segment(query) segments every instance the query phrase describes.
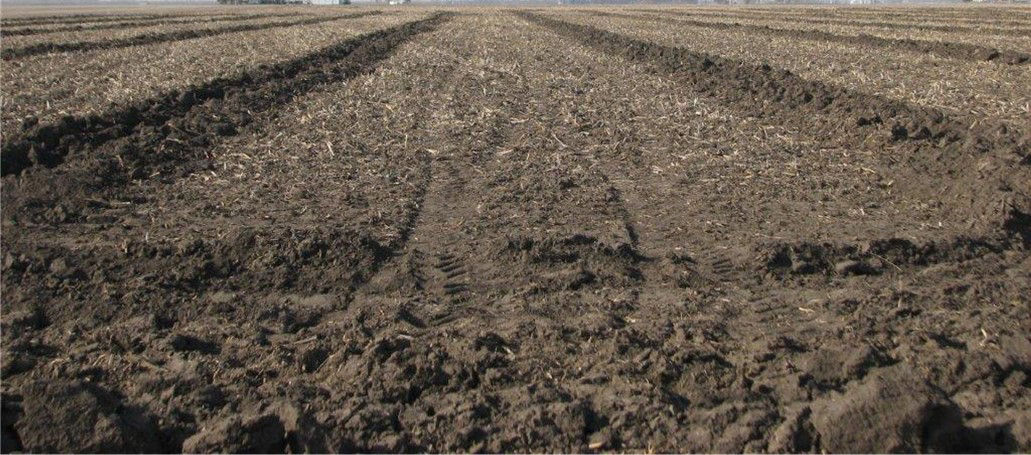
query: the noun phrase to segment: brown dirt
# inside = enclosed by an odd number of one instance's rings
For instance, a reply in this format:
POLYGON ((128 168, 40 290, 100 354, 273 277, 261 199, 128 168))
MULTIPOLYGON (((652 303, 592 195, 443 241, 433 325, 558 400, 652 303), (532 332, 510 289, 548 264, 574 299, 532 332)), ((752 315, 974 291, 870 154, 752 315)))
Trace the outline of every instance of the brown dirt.
MULTIPOLYGON (((1031 24, 1021 23, 1022 28, 997 27, 987 26, 985 24, 968 26, 951 24, 943 25, 923 22, 909 23, 892 20, 866 20, 850 18, 820 18, 804 17, 788 17, 783 19, 803 24, 817 24, 851 26, 878 27, 893 29, 913 29, 933 31, 994 34, 1011 36, 1026 37, 1031 33, 1027 26, 1031 24)), ((664 11, 662 13, 685 16, 699 16, 724 19, 735 18, 750 18, 761 17, 761 13, 755 14, 727 13, 711 13, 688 11, 664 11)), ((989 23, 995 25, 1001 21, 994 20, 989 23)), ((655 10, 639 10, 647 12, 655 12, 655 10)))
MULTIPOLYGON (((122 109, 88 117, 69 116, 54 124, 29 126, 19 138, 4 145, 2 155, 3 175, 16 174, 34 166, 52 168, 63 163, 68 155, 77 155, 88 162, 81 166, 86 176, 110 167, 127 168, 138 177, 157 170, 149 166, 162 163, 162 155, 178 159, 199 156, 210 143, 206 136, 225 136, 234 134, 239 127, 249 122, 253 112, 267 110, 315 86, 347 78, 367 68, 367 64, 385 56, 381 48, 383 42, 393 44, 392 40, 384 40, 384 36, 406 36, 417 31, 410 23, 345 41, 297 59, 258 69, 233 79, 220 78, 199 86, 191 87, 181 92, 176 91, 122 109), (152 151, 173 136, 172 129, 183 134, 176 151, 165 154, 152 151), (342 58, 353 59, 357 56, 358 63, 350 66, 339 65, 342 58), (173 120, 182 124, 170 127, 165 124, 173 120), (98 151, 102 147, 109 148, 108 152, 98 151), (106 164, 94 164, 101 158, 106 164), (220 118, 212 124, 210 118, 220 118)), ((102 182, 113 183, 127 179, 107 174, 97 176, 102 182)))
POLYGON ((13 18, 4 18, 1 24, 5 27, 31 25, 45 25, 79 23, 94 23, 113 22, 129 20, 144 21, 157 21, 178 18, 203 17, 207 15, 192 13, 190 14, 111 14, 107 15, 93 14, 74 14, 50 16, 33 16, 13 18))
POLYGON ((173 24, 179 25, 184 24, 198 24, 218 22, 228 22, 267 18, 283 18, 297 15, 297 13, 276 13, 274 14, 255 14, 218 17, 204 17, 196 19, 174 19, 126 21, 107 23, 97 23, 77 24, 52 27, 35 27, 15 28, 5 27, 4 36, 22 36, 92 30, 109 30, 173 24))
POLYGON ((992 122, 1000 121, 1017 131, 1023 131, 1029 117, 1024 105, 1031 100, 1031 92, 1026 84, 1018 84, 1031 73, 1031 65, 1001 65, 941 58, 929 55, 883 50, 872 53, 868 48, 848 44, 791 39, 770 35, 761 38, 754 34, 733 29, 716 30, 674 25, 637 19, 607 18, 575 13, 557 14, 551 16, 567 21, 609 30, 635 39, 671 47, 688 48, 702 54, 720 56, 754 66, 768 66, 789 71, 804 79, 820 81, 859 93, 870 93, 948 113, 956 119, 973 124, 988 119, 992 122))
POLYGON ((248 31, 261 30, 282 27, 289 27, 309 25, 344 19, 351 19, 371 15, 379 12, 364 12, 340 16, 316 17, 293 21, 244 24, 215 28, 184 30, 160 33, 145 33, 125 38, 98 41, 62 42, 44 42, 16 48, 5 48, 0 51, 0 58, 7 60, 30 57, 37 55, 64 52, 82 52, 138 46, 166 42, 201 38, 248 31))
MULTIPOLYGON (((100 113, 128 104, 157 97, 164 93, 206 83, 215 78, 235 78, 262 64, 270 65, 296 59, 342 40, 426 16, 423 12, 414 11, 409 14, 380 14, 357 19, 326 22, 314 25, 268 29, 234 34, 231 41, 219 36, 81 53, 62 53, 12 61, 0 67, 6 88, 0 133, 5 138, 18 132, 28 123, 49 124, 69 115, 85 116, 100 113), (273 50, 260 45, 270 40, 278 43, 273 50), (167 72, 171 64, 178 70, 173 73, 167 72), (108 82, 96 85, 97 79, 108 82)), ((77 40, 99 40, 123 34, 99 31, 77 40)), ((333 15, 355 12, 330 9, 324 12, 333 15)), ((81 33, 68 33, 78 38, 81 33)))
POLYGON ((799 77, 787 71, 644 41, 540 13, 470 8, 372 32, 290 60, 86 116, 34 125, 9 137, 3 148, 2 450, 155 452, 420 451, 998 452, 1031 450, 1030 385, 1031 205, 1027 132, 799 77))
MULTIPOLYGON (((894 27, 868 26, 843 23, 822 24, 800 23, 788 17, 771 14, 748 17, 697 17, 670 15, 665 17, 724 23, 735 23, 785 29, 814 30, 843 35, 869 35, 881 38, 951 43, 962 43, 1027 53, 1031 51, 1031 32, 1024 37, 965 31, 950 31, 924 30, 901 26, 894 27)), ((640 14, 648 12, 655 13, 661 10, 637 9, 628 9, 623 12, 640 14)))
MULTIPOLYGON (((691 10, 673 9, 674 12, 691 13, 705 16, 744 17, 749 16, 770 18, 777 17, 787 20, 820 18, 844 20, 866 19, 888 21, 902 25, 913 23, 936 23, 1011 26, 1027 26, 1031 24, 1026 18, 1021 19, 1021 15, 1026 9, 1013 5, 1016 7, 1004 8, 977 8, 964 11, 958 10, 951 13, 944 9, 936 8, 934 12, 929 14, 911 14, 904 10, 887 11, 868 8, 851 10, 838 8, 814 9, 773 8, 735 9, 708 8, 691 10)), ((638 10, 661 11, 660 8, 634 8, 638 10)))
POLYGON ((931 54, 947 58, 954 58, 975 61, 988 61, 1005 64, 1016 65, 1031 63, 1031 55, 1022 52, 998 49, 963 43, 920 41, 921 40, 883 38, 867 34, 844 35, 815 30, 784 29, 765 26, 710 22, 694 20, 680 20, 649 16, 638 16, 600 11, 590 11, 592 14, 611 17, 642 18, 664 21, 675 24, 680 24, 717 29, 736 29, 797 39, 836 42, 931 54))

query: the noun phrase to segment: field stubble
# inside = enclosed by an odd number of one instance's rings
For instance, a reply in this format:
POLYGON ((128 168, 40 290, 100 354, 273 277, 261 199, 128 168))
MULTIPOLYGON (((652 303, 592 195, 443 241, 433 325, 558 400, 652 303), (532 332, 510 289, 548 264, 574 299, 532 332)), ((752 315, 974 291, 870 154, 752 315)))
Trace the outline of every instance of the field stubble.
POLYGON ((181 89, 219 77, 234 77, 256 65, 269 64, 299 57, 349 36, 400 23, 416 16, 410 15, 379 14, 378 15, 293 28, 282 28, 233 34, 233 39, 211 37, 160 44, 157 51, 154 46, 139 46, 88 53, 68 53, 40 56, 29 60, 6 62, 2 68, 7 94, 4 98, 2 128, 4 136, 21 129, 23 124, 51 123, 67 115, 84 115, 101 113, 116 105, 123 105, 146 100, 167 91, 181 89), (270 41, 276 42, 277 46, 270 48, 261 44, 270 41))
MULTIPOLYGON (((4 44, 10 44, 10 36, 24 36, 57 33, 63 33, 62 37, 67 38, 80 36, 69 32, 91 31, 99 30, 136 29, 166 25, 206 24, 222 22, 235 22, 266 18, 287 18, 298 15, 295 13, 267 13, 263 14, 228 15, 220 16, 184 17, 160 18, 136 18, 130 17, 121 21, 76 23, 59 25, 46 24, 35 27, 5 27, 5 34, 8 38, 4 44)), ((140 30, 133 30, 136 34, 140 30)), ((111 36, 109 31, 106 36, 111 36)))
MULTIPOLYGON (((797 20, 791 17, 765 16, 750 17, 698 16, 686 11, 682 14, 653 9, 634 9, 625 9, 621 14, 659 18, 675 25, 678 21, 685 25, 705 26, 713 28, 732 28, 751 29, 762 35, 764 31, 755 27, 786 30, 782 32, 764 30, 768 33, 773 32, 788 35, 792 31, 797 38, 819 41, 831 36, 854 37, 861 36, 865 39, 852 41, 856 44, 867 44, 863 40, 870 41, 869 37, 882 38, 886 43, 882 47, 908 50, 906 46, 895 45, 894 40, 915 41, 928 47, 935 44, 944 44, 944 46, 967 45, 996 51, 1000 54, 1013 54, 1020 55, 1031 52, 1031 28, 1020 36, 1008 35, 995 35, 991 33, 973 33, 962 30, 942 31, 922 30, 902 24, 894 24, 890 27, 871 27, 858 24, 815 24, 797 20), (809 36, 803 34, 810 31, 816 32, 809 36)), ((620 14, 618 10, 597 9, 601 12, 610 12, 620 14)), ((1011 59, 1009 63, 1020 63, 1017 59, 1011 59)), ((980 58, 981 62, 989 58, 980 58)), ((993 55, 992 60, 999 58, 993 55)))
POLYGON ((707 54, 724 56, 757 65, 774 64, 803 78, 825 82, 865 93, 884 96, 951 112, 965 118, 1002 120, 1019 129, 1031 121, 1031 92, 1023 82, 1031 77, 1031 65, 1003 65, 990 62, 970 62, 910 52, 877 52, 876 48, 822 41, 800 40, 760 33, 734 30, 717 30, 653 22, 648 20, 567 13, 560 16, 575 23, 594 25, 629 36, 667 46, 687 48, 707 54))
MULTIPOLYGON (((424 10, 352 20, 354 31, 323 25, 240 33, 255 42, 282 37, 293 46, 271 57, 202 39, 176 42, 184 57, 233 55, 224 66, 198 64, 167 83, 115 99, 99 88, 77 96, 51 91, 76 117, 48 116, 4 136, 3 224, 3 447, 40 451, 600 451, 1026 451, 1031 445, 1031 420, 1027 415, 1031 350, 1027 322, 1029 217, 1027 132, 945 98, 936 100, 876 90, 816 71, 784 73, 798 61, 783 46, 841 63, 872 50, 838 44, 819 47, 765 38, 740 51, 744 35, 725 31, 686 33, 650 22, 598 17, 562 10, 461 9, 455 14, 424 10)), ((931 61, 885 50, 899 77, 925 88, 931 61)), ((110 63, 136 56, 158 66, 173 43, 86 53, 110 63)), ((35 76, 56 58, 86 66, 83 56, 31 57, 9 74, 35 76)), ((949 60, 948 83, 1002 66, 949 60)), ((874 58, 854 60, 858 71, 880 71, 874 58)), ((20 117, 31 111, 26 94, 11 105, 20 117)), ((12 93, 40 89, 27 81, 12 93)))

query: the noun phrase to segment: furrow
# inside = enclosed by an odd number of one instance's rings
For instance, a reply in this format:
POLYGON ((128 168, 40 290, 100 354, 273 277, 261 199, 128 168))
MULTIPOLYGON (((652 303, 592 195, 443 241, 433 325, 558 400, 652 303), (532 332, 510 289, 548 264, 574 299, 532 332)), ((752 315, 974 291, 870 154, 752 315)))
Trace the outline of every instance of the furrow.
POLYGON ((146 33, 126 38, 100 41, 87 41, 60 43, 41 43, 15 48, 3 49, 0 53, 0 58, 7 60, 24 58, 38 55, 62 52, 83 52, 130 47, 176 41, 208 37, 240 32, 309 25, 344 19, 352 19, 379 13, 377 12, 364 12, 349 15, 326 17, 319 17, 287 22, 244 24, 219 28, 194 30, 185 30, 160 33, 146 33))
MULTIPOLYGON (((912 23, 914 24, 878 20, 880 21, 846 19, 823 19, 808 17, 781 18, 777 19, 807 24, 834 25, 864 27, 877 27, 891 29, 899 29, 967 33, 982 33, 1023 37, 1029 36, 1031 30, 994 27, 947 25, 922 24, 912 23)), ((684 11, 663 11, 664 14, 693 17, 706 16, 714 18, 731 19, 735 18, 750 19, 756 18, 755 16, 745 15, 738 13, 700 13, 684 11)), ((654 10, 635 10, 646 12, 654 12, 654 10)))
POLYGON ((224 22, 242 21, 265 18, 286 18, 299 15, 297 12, 287 14, 254 14, 223 17, 177 20, 146 20, 82 25, 78 24, 47 28, 23 28, 3 31, 5 36, 24 36, 83 31, 108 30, 123 29, 163 25, 179 25, 224 22))
POLYGON ((1030 22, 1018 20, 1007 20, 1000 18, 972 18, 939 13, 934 15, 914 16, 894 12, 890 13, 882 12, 870 14, 864 14, 858 11, 838 10, 822 11, 773 10, 753 11, 738 9, 734 9, 719 11, 702 11, 645 9, 634 9, 634 11, 661 12, 671 12, 675 14, 687 14, 717 18, 724 18, 735 17, 739 18, 772 19, 789 21, 804 20, 833 20, 845 22, 850 21, 876 20, 887 21, 903 26, 908 25, 928 25, 927 22, 941 22, 970 24, 975 27, 980 25, 1011 26, 1015 27, 1026 26, 1031 26, 1030 22))
MULTIPOLYGON (((259 106, 251 106, 246 109, 273 107, 282 96, 293 97, 319 84, 343 80, 366 69, 368 65, 386 57, 391 49, 416 33, 421 33, 441 21, 444 16, 436 15, 431 18, 373 32, 344 41, 296 59, 268 66, 263 66, 233 78, 219 78, 203 84, 172 92, 128 106, 119 107, 100 114, 65 118, 52 124, 38 125, 4 144, 2 158, 3 175, 12 175, 34 166, 52 167, 60 165, 69 154, 81 154, 115 140, 134 142, 147 135, 142 126, 157 127, 174 118, 189 116, 192 110, 211 100, 248 98, 259 92, 269 92, 270 97, 259 106), (354 54, 357 61, 354 65, 343 65, 340 72, 330 73, 323 71, 325 65, 331 65, 354 54)), ((217 128, 224 130, 232 127, 225 125, 217 128)))
POLYGON ((869 14, 856 12, 859 14, 840 14, 833 15, 841 19, 864 20, 870 20, 883 19, 886 15, 895 21, 908 21, 906 22, 899 22, 908 25, 912 23, 917 24, 931 22, 946 21, 955 24, 963 24, 974 27, 987 25, 997 26, 1027 27, 1031 26, 1031 22, 1024 20, 1008 20, 998 16, 994 17, 970 17, 962 15, 938 14, 922 15, 902 14, 895 12, 887 14, 883 13, 877 13, 869 14))
POLYGON ((406 246, 410 251, 409 255, 425 252, 431 254, 432 258, 422 270, 424 279, 419 287, 418 296, 431 303, 459 304, 469 299, 468 266, 465 258, 469 253, 467 240, 455 235, 462 222, 470 221, 473 217, 469 210, 476 205, 465 197, 476 193, 468 191, 470 184, 470 176, 464 174, 460 168, 463 163, 452 163, 452 158, 445 159, 435 158, 430 163, 434 177, 427 186, 418 217, 412 228, 411 237, 406 246))
POLYGON ((177 18, 208 17, 219 15, 220 14, 140 14, 110 15, 82 14, 80 15, 60 15, 25 18, 19 18, 7 19, 2 22, 3 27, 35 25, 47 25, 81 23, 92 23, 113 22, 130 20, 141 21, 157 21, 177 18))
POLYGON ((592 48, 641 63, 691 85, 696 90, 747 116, 775 119, 779 122, 808 130, 813 137, 832 137, 838 142, 827 146, 869 147, 873 144, 896 150, 895 157, 903 183, 922 192, 932 191, 913 176, 948 176, 954 184, 948 189, 948 199, 956 201, 956 206, 951 208, 964 216, 977 215, 971 222, 991 229, 1010 228, 1012 220, 1030 214, 1028 140, 1022 133, 1001 125, 981 124, 975 127, 948 117, 936 109, 918 106, 804 79, 788 71, 778 70, 766 65, 753 65, 721 57, 639 40, 591 26, 571 23, 531 13, 518 13, 529 20, 592 48))
POLYGON ((722 30, 739 30, 803 40, 832 42, 921 53, 931 54, 946 58, 951 58, 975 61, 988 61, 1012 65, 1021 65, 1031 63, 1031 56, 1025 53, 963 43, 922 41, 922 40, 884 38, 867 34, 843 35, 817 30, 786 29, 755 25, 703 21, 687 19, 678 19, 650 16, 643 16, 595 11, 589 13, 599 16, 632 19, 645 19, 673 24, 722 30))
POLYGON ((3 145, 2 164, 4 175, 14 175, 33 168, 54 168, 74 156, 77 162, 63 170, 63 190, 46 171, 23 176, 11 185, 5 184, 4 213, 44 192, 86 193, 162 172, 177 175, 192 172, 191 163, 200 166, 213 141, 236 134, 262 112, 271 110, 319 86, 343 81, 371 70, 396 48, 416 35, 430 31, 451 16, 446 14, 435 14, 429 18, 366 34, 320 50, 301 58, 269 66, 262 66, 235 78, 224 78, 96 115, 67 118, 56 123, 34 127, 24 135, 3 145))

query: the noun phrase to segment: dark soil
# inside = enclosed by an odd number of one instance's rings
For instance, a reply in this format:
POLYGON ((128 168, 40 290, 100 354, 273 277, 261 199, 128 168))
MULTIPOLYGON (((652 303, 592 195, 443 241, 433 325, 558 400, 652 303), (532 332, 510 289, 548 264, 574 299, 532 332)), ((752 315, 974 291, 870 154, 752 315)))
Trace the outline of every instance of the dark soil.
POLYGON ((742 63, 729 59, 642 41, 589 26, 565 22, 530 13, 520 13, 526 18, 597 49, 636 61, 647 63, 692 85, 696 91, 721 100, 722 104, 732 106, 744 115, 774 118, 805 128, 816 134, 825 133, 839 144, 856 146, 876 139, 886 146, 896 146, 898 166, 909 166, 918 173, 936 171, 953 179, 957 193, 940 195, 970 202, 961 209, 965 218, 985 209, 997 212, 978 215, 970 222, 996 228, 1013 225, 1008 220, 1022 217, 1031 212, 1028 183, 1031 172, 1031 133, 1011 130, 1004 125, 985 122, 976 128, 950 118, 938 110, 904 103, 800 78, 788 71, 742 63), (1004 164, 992 178, 1000 181, 986 189, 982 174, 971 175, 964 185, 959 174, 962 160, 997 160, 1004 164), (999 192, 1000 188, 1014 190, 1012 197, 999 192), (979 192, 987 199, 969 198, 979 192))
POLYGON ((989 9, 965 10, 961 8, 953 10, 940 9, 927 13, 912 12, 897 9, 893 10, 877 8, 845 10, 812 8, 780 11, 767 9, 760 11, 739 11, 744 15, 750 15, 754 17, 777 17, 786 19, 829 18, 836 18, 840 20, 886 19, 904 25, 913 22, 948 22, 958 24, 991 25, 1000 26, 1031 26, 1023 11, 1017 8, 1013 9, 989 9))
MULTIPOLYGON (((981 25, 974 26, 954 25, 943 25, 912 23, 904 23, 881 20, 862 20, 851 18, 826 18, 802 17, 788 17, 782 19, 807 24, 851 26, 864 27, 879 27, 891 29, 905 29, 963 33, 982 33, 1023 37, 1031 36, 1031 29, 1024 29, 1004 28, 981 25)), ((708 16, 716 18, 723 18, 738 17, 751 19, 764 17, 762 15, 730 13, 707 13, 672 11, 667 11, 663 14, 679 15, 692 17, 703 16, 708 16)), ((653 10, 636 10, 643 12, 656 12, 653 10)), ((991 21, 993 25, 999 21, 991 21)))
MULTIPOLYGON (((64 162, 69 155, 81 157, 86 163, 82 165, 87 175, 117 167, 121 176, 106 174, 99 179, 106 185, 158 171, 155 167, 167 159, 201 158, 210 141, 203 138, 231 135, 251 120, 253 113, 270 109, 321 84, 347 79, 369 68, 369 64, 388 56, 390 49, 430 23, 419 22, 347 40, 297 59, 257 69, 235 78, 223 78, 100 114, 84 117, 69 116, 54 124, 39 125, 27 124, 22 134, 4 145, 2 166, 4 175, 17 174, 33 167, 52 168, 64 162), (184 136, 176 141, 175 152, 155 153, 152 149, 178 134, 184 136), (208 122, 212 110, 219 113, 217 122, 208 122), (179 124, 173 127, 166 124, 173 119, 179 124), (341 65, 342 58, 355 62, 341 65), (325 70, 330 64, 334 71, 325 70)), ((47 185, 53 188, 54 181, 50 180, 47 185)))
POLYGON ((1025 53, 963 43, 922 41, 920 40, 884 38, 866 34, 850 35, 842 35, 816 30, 785 29, 763 26, 734 23, 723 23, 684 19, 674 19, 657 17, 649 15, 639 16, 598 11, 590 11, 594 15, 657 20, 669 23, 722 30, 740 30, 796 39, 854 44, 872 47, 930 54, 942 57, 976 61, 990 61, 1003 64, 1016 65, 1031 63, 1031 56, 1025 53))
POLYGON ((58 52, 84 52, 137 46, 208 37, 239 32, 308 25, 344 19, 351 19, 366 16, 378 12, 365 12, 345 15, 308 18, 295 21, 246 24, 216 28, 149 33, 145 33, 131 37, 98 41, 62 42, 44 42, 16 48, 6 48, 0 51, 0 58, 8 60, 58 52))
POLYGON ((6 36, 22 36, 79 31, 110 30, 163 25, 196 24, 201 23, 224 22, 240 21, 267 18, 284 18, 297 15, 297 13, 253 14, 218 17, 204 17, 196 19, 178 20, 146 20, 91 24, 77 24, 54 27, 46 27, 6 29, 2 33, 6 36))
POLYGON ((177 18, 204 17, 209 17, 212 15, 198 14, 129 14, 123 15, 119 14, 115 15, 95 14, 70 14, 68 15, 35 16, 20 18, 4 18, 2 22, 3 27, 37 25, 67 24, 72 23, 77 24, 92 23, 113 22, 130 20, 139 21, 158 21, 177 18))
POLYGON ((1031 449, 1031 301, 1028 133, 800 78, 788 72, 646 42, 542 13, 468 10, 463 14, 438 14, 347 40, 295 60, 248 69, 240 78, 221 79, 92 116, 27 127, 3 146, 1 448, 5 452, 540 452, 1025 452, 1031 449))

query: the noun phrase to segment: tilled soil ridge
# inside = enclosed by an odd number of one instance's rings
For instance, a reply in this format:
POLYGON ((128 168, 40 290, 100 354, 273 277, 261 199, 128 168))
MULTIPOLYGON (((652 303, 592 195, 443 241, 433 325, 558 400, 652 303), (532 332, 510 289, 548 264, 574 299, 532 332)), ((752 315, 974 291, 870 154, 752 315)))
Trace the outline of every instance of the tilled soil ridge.
POLYGON ((62 164, 71 156, 76 158, 75 165, 49 173, 41 172, 11 179, 5 190, 5 213, 11 214, 17 205, 30 211, 19 215, 31 218, 31 208, 40 206, 39 198, 62 197, 62 204, 74 211, 85 187, 94 191, 161 172, 171 161, 180 173, 204 167, 205 150, 218 138, 231 136, 253 120, 254 113, 271 109, 318 86, 347 79, 372 69, 376 62, 388 57, 394 48, 416 34, 427 31, 448 16, 438 15, 431 18, 372 33, 345 41, 297 59, 257 69, 232 79, 217 79, 208 83, 98 115, 65 118, 55 124, 34 126, 4 146, 3 172, 8 176, 33 167, 53 168, 62 164))
POLYGON ((266 18, 288 18, 299 14, 296 13, 254 14, 180 20, 169 19, 153 20, 129 20, 124 22, 89 24, 78 24, 55 27, 34 27, 10 29, 4 31, 5 36, 24 36, 75 31, 102 30, 124 29, 160 25, 201 24, 205 23, 243 21, 266 18))
MULTIPOLYGON (((991 25, 1000 25, 998 21, 992 20, 991 24, 973 25, 966 26, 962 25, 941 25, 857 19, 853 18, 823 18, 803 17, 799 16, 783 18, 791 21, 806 24, 837 25, 873 27, 880 27, 890 29, 910 29, 949 32, 978 33, 1025 37, 1031 34, 1031 30, 1024 28, 1009 28, 990 26, 991 25)), ((718 14, 710 13, 675 11, 664 11, 663 14, 692 17, 714 17, 730 18, 734 17, 747 18, 761 17, 761 14, 722 13, 718 14)), ((1012 25, 1027 27, 1031 25, 1027 23, 1017 23, 1012 25)), ((636 10, 643 12, 657 12, 654 10, 636 10)))
POLYGON ((9 60, 57 52, 84 52, 107 49, 138 46, 158 43, 200 38, 247 31, 261 30, 280 27, 290 27, 317 24, 330 21, 362 17, 379 12, 366 12, 339 16, 309 18, 295 21, 265 23, 245 24, 216 28, 175 31, 163 33, 146 33, 127 38, 98 41, 88 41, 61 43, 41 43, 15 48, 6 48, 0 51, 0 59, 9 60))
POLYGON ((190 13, 188 14, 110 14, 106 15, 96 14, 77 14, 50 16, 36 16, 21 18, 4 18, 2 22, 3 26, 42 25, 66 23, 91 23, 124 21, 129 19, 142 21, 143 20, 162 20, 175 18, 212 16, 207 14, 200 14, 190 13))
POLYGON ((860 44, 865 46, 896 49, 913 52, 931 54, 947 58, 964 59, 974 61, 987 61, 1012 65, 1021 65, 1031 63, 1031 55, 1021 52, 962 43, 924 41, 908 39, 893 39, 879 37, 867 34, 849 35, 836 34, 817 30, 807 30, 787 29, 765 26, 730 23, 710 22, 686 19, 671 19, 651 15, 639 16, 598 11, 591 11, 591 14, 603 16, 656 20, 669 23, 722 30, 731 29, 742 30, 797 39, 855 44, 860 44))
MULTIPOLYGON (((869 146, 871 141, 893 147, 901 155, 888 158, 901 165, 912 175, 948 175, 959 183, 951 188, 954 192, 941 195, 959 211, 951 216, 975 219, 983 228, 1011 230, 1027 242, 1027 230, 1015 222, 1031 213, 1031 199, 1028 190, 1031 138, 1026 132, 1014 131, 1003 125, 982 124, 977 129, 953 119, 937 110, 852 91, 801 78, 788 71, 778 70, 767 65, 754 66, 719 57, 642 41, 590 26, 572 23, 524 12, 523 17, 590 46, 628 59, 653 65, 689 83, 698 91, 717 98, 746 114, 774 118, 779 122, 807 126, 816 136, 824 132, 838 144, 869 146), (972 170, 974 161, 994 170, 987 174, 972 170), (985 180, 999 182, 986 185, 985 180)), ((915 191, 939 191, 934 188, 915 191)))

